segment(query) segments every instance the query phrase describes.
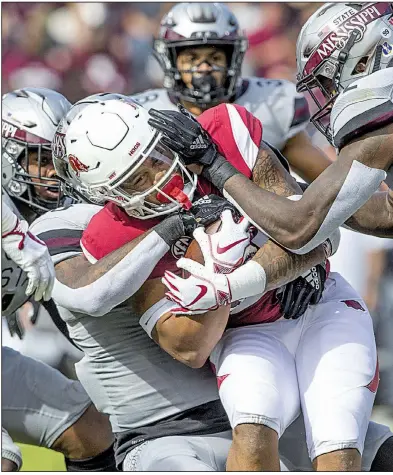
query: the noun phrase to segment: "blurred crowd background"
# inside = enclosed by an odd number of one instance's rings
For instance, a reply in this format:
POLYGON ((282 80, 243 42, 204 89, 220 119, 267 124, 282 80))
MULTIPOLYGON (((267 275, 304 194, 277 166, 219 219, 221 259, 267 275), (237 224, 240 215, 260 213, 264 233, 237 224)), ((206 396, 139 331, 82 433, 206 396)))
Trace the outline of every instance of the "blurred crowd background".
MULTIPOLYGON (((72 102, 97 92, 117 92, 129 95, 153 87, 161 87, 163 75, 159 66, 152 54, 152 39, 157 34, 161 17, 172 7, 173 3, 2 3, 2 93, 24 86, 46 87, 58 90, 72 102)), ((380 421, 388 422, 393 429, 393 241, 379 239, 343 230, 341 247, 332 260, 332 268, 341 272, 364 297, 373 315, 379 350, 381 383, 377 398, 378 407, 374 416, 380 421)), ((231 7, 249 38, 249 47, 243 66, 243 74, 296 81, 296 61, 295 57, 296 39, 302 25, 322 3, 247 3, 231 3, 231 7)), ((314 141, 334 159, 335 152, 310 125, 314 141)), ((48 354, 61 346, 53 338, 46 348, 48 354)), ((33 338, 29 347, 35 346, 33 338)))

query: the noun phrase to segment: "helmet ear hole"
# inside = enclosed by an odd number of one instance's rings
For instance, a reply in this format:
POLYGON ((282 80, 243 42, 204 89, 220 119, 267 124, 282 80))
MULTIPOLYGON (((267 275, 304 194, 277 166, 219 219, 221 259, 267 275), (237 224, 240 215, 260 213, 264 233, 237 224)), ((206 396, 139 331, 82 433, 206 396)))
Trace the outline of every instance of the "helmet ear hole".
POLYGON ((353 70, 351 74, 353 76, 363 73, 366 69, 369 58, 369 56, 363 56, 357 63, 353 70))

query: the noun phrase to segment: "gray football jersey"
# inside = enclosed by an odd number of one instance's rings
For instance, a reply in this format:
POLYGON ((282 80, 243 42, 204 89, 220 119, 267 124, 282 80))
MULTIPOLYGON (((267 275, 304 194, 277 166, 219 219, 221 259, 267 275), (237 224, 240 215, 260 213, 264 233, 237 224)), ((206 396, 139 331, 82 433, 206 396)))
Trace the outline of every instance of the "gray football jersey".
MULTIPOLYGON (((295 85, 289 81, 252 77, 244 78, 240 94, 234 102, 243 106, 260 120, 263 126, 263 139, 281 151, 289 139, 306 128, 309 122, 309 111, 306 99, 302 94, 297 93, 295 85)), ((152 108, 166 110, 177 110, 176 102, 172 102, 171 98, 166 89, 152 89, 131 97, 147 109, 152 108)))
MULTIPOLYGON (((66 322, 72 339, 84 353, 82 360, 76 364, 77 375, 98 410, 109 415, 114 432, 120 432, 148 425, 211 401, 218 400, 216 379, 208 365, 200 369, 192 369, 175 360, 151 340, 139 324, 140 315, 134 313, 124 305, 120 305, 104 316, 97 317, 71 312, 60 307, 61 316, 66 322)), ((82 252, 79 242, 82 233, 93 215, 101 209, 96 205, 78 204, 64 210, 58 210, 45 214, 33 224, 32 231, 46 242, 55 264, 82 252)))

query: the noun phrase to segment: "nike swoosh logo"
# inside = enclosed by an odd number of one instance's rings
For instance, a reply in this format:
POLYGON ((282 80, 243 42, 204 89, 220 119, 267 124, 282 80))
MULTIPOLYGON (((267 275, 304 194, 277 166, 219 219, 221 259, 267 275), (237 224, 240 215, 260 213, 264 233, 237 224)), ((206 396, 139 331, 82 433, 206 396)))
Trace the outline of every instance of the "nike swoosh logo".
POLYGON ((207 286, 203 285, 198 285, 196 286, 200 288, 200 291, 196 298, 189 304, 186 306, 190 307, 191 306, 199 300, 206 294, 208 289, 207 286))
POLYGON ((229 250, 244 241, 248 240, 248 238, 244 238, 242 239, 237 241, 230 244, 226 246, 222 247, 219 244, 217 247, 217 253, 220 254, 227 252, 229 250))

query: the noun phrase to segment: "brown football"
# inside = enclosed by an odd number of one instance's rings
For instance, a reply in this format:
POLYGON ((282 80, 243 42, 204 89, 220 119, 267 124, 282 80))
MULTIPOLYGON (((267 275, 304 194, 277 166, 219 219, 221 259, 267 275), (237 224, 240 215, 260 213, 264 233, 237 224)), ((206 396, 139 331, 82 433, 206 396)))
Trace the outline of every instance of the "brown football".
MULTIPOLYGON (((194 239, 190 244, 188 248, 184 257, 191 259, 201 264, 204 264, 204 259, 198 242, 194 239)), ((218 231, 221 225, 221 220, 219 220, 207 226, 205 230, 207 234, 213 234, 218 231)), ((188 271, 182 270, 182 277, 186 279, 189 275, 188 271)))

